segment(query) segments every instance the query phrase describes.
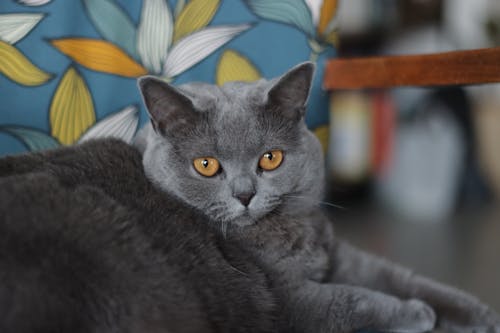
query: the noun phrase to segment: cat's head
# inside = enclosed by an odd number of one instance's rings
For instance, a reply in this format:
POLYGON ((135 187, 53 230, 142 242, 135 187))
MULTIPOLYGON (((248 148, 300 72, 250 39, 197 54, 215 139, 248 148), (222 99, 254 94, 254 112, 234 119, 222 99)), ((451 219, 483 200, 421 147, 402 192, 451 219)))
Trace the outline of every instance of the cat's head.
POLYGON ((221 87, 200 83, 193 83, 175 87, 152 77, 139 78, 139 86, 151 119, 151 125, 145 130, 147 143, 144 152, 143 162, 147 176, 163 189, 202 211, 213 220, 242 226, 252 224, 268 214, 295 214, 319 200, 323 189, 323 158, 320 144, 316 138, 306 127, 304 115, 315 65, 305 63, 295 67, 279 78, 269 81, 263 80, 253 83, 231 82, 221 87))

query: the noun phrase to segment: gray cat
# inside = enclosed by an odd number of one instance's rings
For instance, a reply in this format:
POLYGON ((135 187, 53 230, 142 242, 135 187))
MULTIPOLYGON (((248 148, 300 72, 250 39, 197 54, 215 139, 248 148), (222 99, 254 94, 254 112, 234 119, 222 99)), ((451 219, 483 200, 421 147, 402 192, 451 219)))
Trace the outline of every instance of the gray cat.
POLYGON ((323 163, 318 141, 305 127, 303 117, 313 70, 312 64, 302 64, 278 79, 251 84, 233 83, 220 88, 201 84, 191 84, 177 89, 157 79, 143 78, 139 84, 153 122, 138 135, 137 144, 143 154, 123 143, 111 140, 96 141, 52 151, 0 158, 0 332, 16 333, 95 332, 346 332, 362 328, 398 332, 419 332, 433 328, 437 317, 438 326, 464 331, 499 332, 499 316, 473 297, 413 274, 408 270, 362 252, 334 238, 330 223, 315 205, 322 193, 323 163))
POLYGON ((200 332, 253 333, 282 332, 273 283, 248 251, 235 242, 223 239, 207 222, 207 217, 152 185, 144 175, 141 155, 131 146, 117 140, 101 140, 45 152, 0 158, 0 333, 196 333, 200 332))
POLYGON ((136 145, 143 154, 143 163, 147 177, 164 191, 202 212, 218 226, 225 239, 244 245, 258 260, 275 282, 288 330, 300 332, 348 332, 364 328, 393 332, 425 332, 437 326, 461 332, 500 332, 500 317, 473 296, 417 275, 410 270, 363 252, 335 238, 330 223, 316 206, 321 198, 324 181, 323 160, 319 142, 305 126, 304 114, 314 69, 312 63, 304 63, 294 68, 280 78, 269 81, 261 80, 255 83, 229 83, 221 87, 199 83, 186 84, 177 88, 152 77, 141 78, 138 83, 152 121, 137 136, 136 145))

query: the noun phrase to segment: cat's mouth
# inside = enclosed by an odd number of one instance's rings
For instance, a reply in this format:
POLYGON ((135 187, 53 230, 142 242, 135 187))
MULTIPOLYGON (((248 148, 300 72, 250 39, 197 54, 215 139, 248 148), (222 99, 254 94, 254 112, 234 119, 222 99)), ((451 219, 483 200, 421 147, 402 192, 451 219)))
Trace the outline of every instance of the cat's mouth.
POLYGON ((234 218, 231 219, 230 223, 240 227, 243 227, 256 224, 269 214, 276 210, 276 207, 269 207, 266 209, 262 209, 258 210, 249 208, 250 207, 245 207, 243 210, 236 213, 234 218))
POLYGON ((256 224, 263 215, 257 214, 250 209, 246 208, 241 211, 235 212, 229 216, 220 220, 223 224, 229 224, 238 227, 244 227, 256 224))
POLYGON ((255 224, 258 219, 258 216, 255 216, 252 212, 247 206, 245 209, 241 211, 235 212, 233 216, 228 219, 228 222, 235 226, 242 227, 251 225, 255 224))
POLYGON ((243 227, 253 225, 260 221, 261 219, 275 211, 280 206, 281 200, 267 200, 265 205, 261 205, 257 207, 238 205, 229 205, 226 203, 216 203, 211 208, 206 211, 213 220, 224 225, 231 225, 239 227, 243 227))

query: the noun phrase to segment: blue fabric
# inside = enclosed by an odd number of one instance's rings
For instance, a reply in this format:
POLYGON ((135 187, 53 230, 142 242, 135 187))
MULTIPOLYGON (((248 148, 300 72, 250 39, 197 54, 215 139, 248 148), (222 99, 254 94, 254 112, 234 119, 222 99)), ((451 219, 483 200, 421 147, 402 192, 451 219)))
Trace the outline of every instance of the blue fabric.
MULTIPOLYGON (((23 69, 21 65, 0 61, 0 155, 15 153, 77 142, 88 130, 110 115, 116 114, 128 107, 138 109, 137 113, 131 112, 123 119, 110 121, 88 135, 102 136, 105 131, 115 131, 117 136, 130 137, 130 128, 135 127, 134 117, 139 119, 138 127, 145 122, 147 117, 136 87, 136 75, 125 76, 92 68, 82 63, 81 59, 66 55, 62 48, 54 45, 53 41, 81 37, 105 42, 120 49, 141 67, 145 67, 134 48, 136 43, 132 42, 138 33, 132 28, 141 25, 141 13, 145 2, 125 0, 100 0, 106 7, 93 12, 85 7, 100 2, 91 0, 73 1, 53 0, 42 6, 27 6, 14 1, 0 1, 0 41, 4 39, 0 53, 1 58, 6 51, 10 55, 19 52, 37 69, 52 77, 45 82, 26 82, 9 72, 18 72, 23 69), (2 21, 12 13, 43 13, 44 17, 24 36, 16 42, 6 41, 1 34, 2 21), (79 84, 77 93, 71 99, 67 88, 56 100, 56 93, 69 69, 74 69, 73 75, 68 75, 68 83, 79 84), (87 89, 90 96, 90 104, 81 94, 87 89), (112 14, 116 7, 123 12, 112 14), (124 27, 114 35, 112 30, 124 27)), ((252 12, 250 4, 256 1, 222 0, 207 27, 252 24, 249 28, 240 33, 199 62, 182 73, 168 79, 177 84, 193 81, 215 82, 219 59, 228 50, 234 50, 250 63, 262 77, 271 78, 279 75, 298 63, 314 58, 318 67, 306 120, 312 130, 328 124, 328 97, 321 89, 325 59, 335 55, 335 50, 331 43, 321 42, 321 36, 314 36, 317 27, 312 26, 311 12, 300 13, 300 23, 283 23, 288 17, 279 18, 280 11, 274 13, 274 21, 252 12), (320 41, 321 49, 314 54, 309 39, 320 41)), ((169 9, 172 16, 178 1, 169 1, 169 9)), ((299 0, 300 8, 307 8, 305 1, 299 0)), ((148 70, 150 74, 162 75, 148 70)), ((278 9, 281 1, 276 1, 278 9)))

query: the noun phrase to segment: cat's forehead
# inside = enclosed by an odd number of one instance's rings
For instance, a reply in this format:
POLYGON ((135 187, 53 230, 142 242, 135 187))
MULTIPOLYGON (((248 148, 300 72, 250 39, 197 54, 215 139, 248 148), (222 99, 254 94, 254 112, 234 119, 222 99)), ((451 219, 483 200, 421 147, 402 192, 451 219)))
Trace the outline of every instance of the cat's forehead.
POLYGON ((238 82, 230 82, 220 87, 215 85, 203 83, 191 83, 180 86, 179 89, 189 97, 198 111, 205 112, 215 110, 220 113, 231 112, 226 116, 237 114, 246 110, 254 108, 265 103, 267 91, 269 87, 269 82, 265 80, 261 80, 252 83, 238 82))
POLYGON ((238 152, 243 153, 260 151, 265 146, 281 146, 284 140, 290 141, 289 136, 296 132, 291 128, 286 129, 286 138, 272 129, 279 126, 282 130, 288 126, 280 121, 273 121, 265 116, 265 106, 270 81, 261 80, 253 83, 231 82, 221 87, 202 83, 192 83, 178 88, 191 99, 197 111, 207 114, 203 119, 204 124, 200 124, 204 135, 204 142, 210 141, 212 146, 223 152, 227 152, 233 155, 238 152))
POLYGON ((232 82, 228 83, 221 87, 208 84, 198 83, 181 86, 181 90, 189 96, 198 112, 206 113, 206 117, 202 118, 208 123, 210 127, 220 139, 226 139, 233 142, 245 137, 260 135, 263 130, 261 122, 261 115, 266 99, 266 81, 262 80, 255 83, 232 82))

